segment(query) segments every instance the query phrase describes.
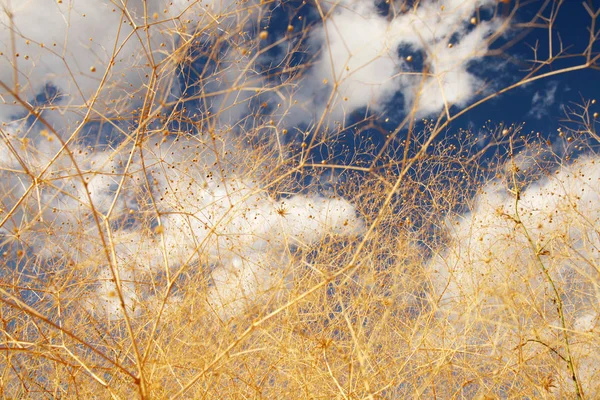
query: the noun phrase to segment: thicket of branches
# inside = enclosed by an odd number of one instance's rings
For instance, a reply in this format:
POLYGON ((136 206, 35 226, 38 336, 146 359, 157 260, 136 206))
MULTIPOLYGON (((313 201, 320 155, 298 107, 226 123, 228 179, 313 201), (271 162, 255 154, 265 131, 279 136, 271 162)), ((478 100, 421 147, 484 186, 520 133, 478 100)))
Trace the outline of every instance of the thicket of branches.
POLYGON ((541 1, 533 19, 524 22, 518 11, 533 5, 507 1, 458 1, 324 2, 77 1, 1 1, 0 74, 0 245, 0 390, 6 398, 572 398, 600 396, 600 266, 600 158, 596 157, 596 101, 584 99, 567 110, 558 138, 527 132, 522 125, 493 122, 478 130, 455 130, 451 123, 484 103, 534 81, 597 67, 597 10, 591 0, 582 4, 588 14, 589 41, 576 55, 554 30, 563 1, 541 1), (481 60, 495 57, 504 68, 527 66, 525 73, 503 85, 472 74, 471 69, 487 70, 481 60), (507 57, 526 32, 546 29, 549 39, 529 60, 507 57), (400 92, 405 108, 394 113, 387 107, 400 92))

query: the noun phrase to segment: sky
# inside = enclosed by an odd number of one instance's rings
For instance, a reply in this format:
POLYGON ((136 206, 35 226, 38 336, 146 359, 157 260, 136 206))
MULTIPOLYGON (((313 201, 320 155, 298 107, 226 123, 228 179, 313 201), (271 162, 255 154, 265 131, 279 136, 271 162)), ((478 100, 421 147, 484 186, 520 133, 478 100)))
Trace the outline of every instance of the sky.
MULTIPOLYGON (((301 2, 273 3, 271 18, 225 17, 216 25, 214 17, 234 7, 237 2, 129 1, 125 15, 114 2, 91 0, 73 0, 55 4, 42 0, 13 1, 1 0, 0 4, 14 14, 0 13, 0 60, 2 143, 0 159, 3 177, 2 209, 14 210, 9 219, 2 217, 4 242, 23 241, 41 257, 81 258, 98 253, 104 234, 89 243, 78 241, 82 232, 93 232, 98 223, 89 215, 91 207, 117 221, 113 226, 119 261, 104 261, 102 276, 124 276, 128 282, 140 271, 125 269, 131 260, 148 259, 146 270, 177 274, 199 248, 206 256, 215 281, 207 300, 225 318, 241 312, 244 300, 264 291, 269 271, 289 268, 292 249, 321 240, 332 232, 350 238, 365 233, 366 225, 350 200, 332 198, 300 188, 281 198, 271 197, 261 187, 259 175, 243 164, 248 152, 234 143, 254 128, 253 111, 264 108, 264 121, 278 121, 268 133, 271 142, 295 140, 309 142, 314 132, 331 131, 370 116, 385 129, 393 130, 407 114, 413 114, 417 123, 445 111, 453 115, 488 94, 514 83, 524 76, 535 42, 547 42, 547 29, 536 28, 499 55, 489 55, 523 31, 517 25, 529 21, 541 2, 530 2, 510 20, 499 17, 510 10, 511 4, 498 5, 496 0, 449 0, 412 2, 413 9, 397 12, 380 2, 348 0, 315 4, 301 2), (222 133, 212 147, 196 140, 203 131, 177 142, 169 137, 153 139, 145 143, 146 159, 135 152, 134 139, 126 132, 135 130, 138 121, 128 113, 143 104, 144 87, 151 71, 142 53, 164 68, 155 94, 165 101, 175 101, 202 93, 211 96, 178 104, 174 109, 193 119, 195 115, 219 112, 206 127, 222 133), (213 38, 241 27, 240 37, 267 49, 253 63, 244 46, 216 45, 213 38), (191 26, 214 34, 198 36, 202 39, 183 66, 169 54, 187 38, 191 26), (108 115, 116 106, 124 120, 116 123, 78 125, 83 115, 80 106, 92 104, 96 118, 108 115), (155 234, 148 234, 142 222, 126 216, 144 211, 148 193, 157 198, 153 206, 163 214, 149 222, 155 234), (278 88, 278 82, 292 76, 282 65, 293 67, 301 62, 309 62, 295 84, 278 88), (51 102, 42 115, 47 125, 26 116, 27 108, 21 101, 37 104, 51 102), (56 184, 43 186, 35 195, 30 173, 57 177, 56 184), (177 162, 194 158, 203 172, 191 172, 177 162), (155 20, 144 37, 129 24, 143 24, 155 20), (220 48, 219 63, 211 63, 210 50, 220 48), (201 69, 208 71, 200 85, 193 80, 201 69), (68 177, 89 174, 89 183, 68 177), (19 100, 9 92, 19 83, 19 100), (28 157, 18 157, 17 146, 22 146, 28 157), (300 34, 302 26, 310 26, 305 37, 300 34), (61 150, 66 140, 72 152, 61 150), (44 233, 51 229, 56 233, 51 239, 44 233), (328 15, 324 23, 318 12, 328 15)), ((593 98, 599 87, 596 71, 578 71, 543 79, 505 93, 457 119, 439 139, 446 139, 461 128, 477 131, 491 119, 492 124, 526 124, 525 132, 534 131, 552 139, 556 134, 565 104, 593 98)), ((569 52, 581 52, 585 45, 586 12, 580 2, 566 1, 559 11, 552 40, 575 45, 569 52)), ((96 290, 108 315, 121 315, 115 292, 105 280, 96 290)), ((345 162, 361 150, 353 136, 346 133, 347 153, 330 159, 345 162)), ((580 62, 574 57, 545 66, 542 73, 580 62)), ((123 289, 129 302, 141 301, 135 285, 123 289)), ((386 139, 375 130, 367 132, 377 147, 386 139)), ((541 44, 538 57, 545 58, 549 50, 541 44)), ((328 157, 315 150, 314 161, 328 157)), ((156 123, 152 129, 173 129, 156 123)), ((398 138, 406 134, 406 129, 399 129, 398 138)), ((273 285, 283 276, 274 276, 273 285)))
MULTIPOLYGON (((473 112, 457 121, 458 125, 463 127, 483 125, 489 118, 498 123, 503 122, 507 125, 523 123, 527 125, 526 132, 533 131, 549 136, 554 135, 562 120, 566 117, 564 107, 597 98, 600 82, 597 78, 597 71, 589 70, 572 72, 541 80, 503 95, 499 98, 483 105, 473 112)), ((575 1, 565 1, 557 14, 553 37, 556 43, 560 37, 565 45, 567 54, 577 54, 583 52, 589 41, 589 28, 590 17, 583 6, 583 2, 575 1)), ((506 51, 510 57, 520 61, 526 62, 533 59, 533 49, 537 44, 539 57, 548 57, 548 31, 544 28, 529 29, 527 35, 519 42, 506 51)), ((530 20, 534 17, 540 2, 532 2, 528 6, 516 14, 516 18, 522 21, 530 20)), ((556 62, 551 66, 543 70, 549 72, 566 66, 566 62, 556 62)), ((513 76, 519 74, 518 65, 509 65, 508 69, 513 76)), ((497 62, 504 64, 505 57, 496 57, 497 62)), ((570 65, 581 62, 582 58, 576 58, 570 65)), ((499 77, 491 74, 488 79, 493 80, 499 77)), ((500 78, 508 78, 503 71, 500 78)), ((599 111, 597 106, 593 112, 599 111)))

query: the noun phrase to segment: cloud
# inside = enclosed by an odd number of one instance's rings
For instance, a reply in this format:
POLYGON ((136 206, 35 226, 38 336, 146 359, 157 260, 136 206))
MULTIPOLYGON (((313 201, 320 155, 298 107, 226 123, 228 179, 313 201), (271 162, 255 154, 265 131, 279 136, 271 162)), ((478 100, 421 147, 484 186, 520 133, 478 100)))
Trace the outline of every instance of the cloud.
MULTIPOLYGON (((158 62, 164 55, 159 43, 168 38, 162 34, 174 25, 151 29, 151 40, 147 42, 134 34, 132 24, 142 23, 143 17, 142 1, 133 1, 128 5, 129 15, 124 14, 114 3, 103 1, 78 1, 50 2, 42 0, 28 0, 21 2, 3 1, 0 16, 0 80, 14 91, 18 82, 18 94, 26 101, 32 101, 49 83, 57 88, 60 102, 76 109, 89 103, 96 92, 101 86, 104 72, 108 70, 108 79, 99 102, 96 106, 99 110, 106 111, 111 100, 131 97, 141 84, 148 57, 157 57, 158 62), (144 57, 143 50, 149 51, 144 57)), ((1 109, 0 118, 5 121, 22 114, 24 110, 19 105, 13 106, 13 98, 5 89, 0 92, 6 103, 1 109)), ((160 1, 149 1, 150 15, 159 11, 160 1)), ((173 39, 167 41, 172 49, 173 39)))
MULTIPOLYGON (((19 164, 14 157, 7 156, 2 164, 3 210, 10 210, 21 198, 25 199, 2 228, 5 237, 27 243, 40 258, 62 257, 78 260, 95 260, 96 265, 102 265, 102 282, 97 290, 99 302, 95 307, 109 315, 118 317, 117 309, 120 304, 114 284, 107 279, 109 265, 102 249, 109 241, 103 226, 104 243, 100 239, 91 207, 101 216, 112 221, 130 220, 128 227, 115 226, 110 232, 117 262, 113 267, 129 278, 125 279, 126 301, 143 298, 133 283, 134 272, 125 269, 137 264, 137 274, 173 273, 182 266, 200 263, 214 266, 214 285, 208 295, 209 303, 224 319, 239 314, 246 304, 253 304, 261 291, 274 288, 277 281, 267 278, 276 275, 289 264, 292 249, 313 244, 329 235, 351 236, 361 233, 364 228, 354 206, 345 200, 314 195, 297 195, 277 200, 267 195, 255 176, 229 161, 227 155, 217 152, 194 137, 175 140, 148 140, 143 149, 144 159, 133 153, 136 146, 124 147, 121 151, 109 150, 90 151, 85 147, 72 146, 70 150, 79 169, 75 168, 69 155, 65 151, 58 156, 61 145, 56 140, 34 145, 45 150, 19 164), (36 185, 35 192, 25 193, 32 183, 31 175, 39 174, 49 165, 45 175, 50 183, 36 185), (158 213, 148 221, 141 213, 153 200, 158 213), (155 224, 155 232, 148 230, 147 223, 155 224), (147 178, 151 183, 149 192, 145 184, 147 178)), ((34 146, 24 149, 17 135, 13 134, 0 145, 1 154, 9 155, 14 148, 22 154, 35 154, 34 146)), ((236 157, 245 150, 239 148, 236 157)))
POLYGON ((556 92, 558 88, 558 81, 552 81, 547 83, 545 90, 535 92, 532 98, 532 106, 529 111, 527 115, 535 118, 539 120, 549 115, 551 111, 551 107, 555 104, 556 100, 556 92))
MULTIPOLYGON (((33 101, 49 84, 58 91, 54 104, 61 109, 61 114, 46 112, 61 132, 75 120, 81 120, 93 100, 94 110, 102 116, 113 116, 116 107, 124 114, 141 100, 143 85, 155 65, 162 81, 169 82, 168 76, 178 69, 168 57, 179 43, 179 35, 192 27, 198 29, 216 23, 215 15, 228 12, 234 2, 218 0, 203 2, 152 0, 131 0, 124 3, 101 0, 52 1, 40 0, 8 1, 2 0, 0 16, 0 80, 11 90, 15 90, 17 83, 19 96, 25 101, 33 101), (142 29, 147 20, 149 29, 142 29)), ((4 102, 0 110, 0 120, 7 122, 24 114, 26 110, 17 103, 9 91, 0 88, 0 95, 4 102)), ((231 21, 223 14, 218 22, 226 27, 231 21)), ((164 92, 178 89, 165 84, 158 88, 164 92)))
MULTIPOLYGON (((155 270, 165 268, 163 260, 165 255, 172 267, 188 261, 194 254, 198 254, 210 264, 216 267, 213 276, 214 285, 208 294, 208 302, 225 318, 240 314, 246 307, 254 304, 258 295, 276 287, 278 274, 288 266, 290 249, 314 244, 329 235, 350 236, 360 234, 364 228, 354 206, 342 199, 330 199, 318 196, 296 195, 286 199, 276 200, 267 195, 261 187, 243 174, 215 170, 203 168, 182 164, 157 153, 153 155, 149 152, 146 158, 153 178, 157 181, 155 196, 160 199, 157 204, 160 213, 165 254, 161 251, 153 251, 156 247, 150 243, 147 254, 142 253, 148 267, 155 270)), ((178 143, 176 152, 169 146, 165 147, 180 160, 193 149, 196 158, 199 149, 195 146, 187 147, 178 143)), ((136 243, 143 242, 144 238, 139 238, 136 243)))
MULTIPOLYGON (((600 253, 600 240, 597 229, 600 224, 600 159, 594 156, 585 156, 570 164, 561 166, 555 173, 530 184, 520 193, 518 203, 513 189, 509 190, 502 182, 495 180, 488 183, 476 198, 470 212, 450 220, 447 227, 450 234, 449 247, 437 254, 429 264, 436 298, 439 299, 440 315, 450 319, 458 332, 467 332, 473 339, 477 334, 473 324, 482 323, 480 335, 493 328, 498 338, 497 349, 511 349, 520 344, 523 337, 552 336, 552 329, 542 334, 545 325, 561 327, 554 300, 553 285, 558 289, 565 312, 567 328, 572 335, 582 335, 599 328, 600 312, 597 301, 597 283, 600 278, 597 264, 600 253), (519 311, 518 322, 513 313, 519 311)), ((584 382, 594 382, 595 362, 600 354, 582 341, 580 345, 572 345, 584 382)), ((586 394, 593 397, 594 388, 587 387, 586 394)), ((509 178, 513 167, 509 162, 507 171, 509 178)), ((532 168, 522 163, 523 168, 532 168)))
MULTIPOLYGON (((331 8, 323 26, 314 30, 310 40, 311 47, 321 49, 318 59, 305 78, 305 84, 297 91, 295 99, 301 104, 315 105, 308 110, 318 117, 323 113, 330 113, 330 121, 341 121, 350 113, 364 106, 380 111, 395 93, 401 93, 405 99, 405 112, 410 112, 414 105, 418 118, 441 111, 446 106, 463 106, 483 89, 483 81, 467 69, 473 62, 482 59, 488 48, 490 35, 498 30, 500 19, 489 21, 478 21, 474 27, 471 19, 478 8, 489 8, 495 6, 496 1, 448 1, 424 1, 389 20, 387 16, 380 15, 373 1, 341 1, 331 8), (404 57, 423 53, 425 71, 413 71, 411 65, 404 57), (411 53, 401 55, 400 47, 409 48, 411 53)), ((298 112, 288 120, 292 124, 302 120, 302 111, 298 112)))
POLYGON ((463 301, 476 305, 482 302, 499 301, 504 290, 513 290, 515 282, 521 282, 524 278, 537 280, 536 286, 545 285, 539 266, 533 265, 537 248, 541 253, 543 262, 553 266, 548 268, 558 275, 569 273, 598 273, 588 269, 587 260, 596 258, 600 240, 594 232, 600 221, 598 206, 600 198, 600 160, 592 157, 584 157, 572 164, 561 167, 555 175, 530 184, 519 196, 518 207, 514 194, 497 181, 493 181, 486 185, 476 199, 472 211, 449 223, 452 239, 451 246, 433 262, 432 267, 436 272, 438 289, 443 289, 441 304, 463 301), (564 255, 557 254, 566 246, 573 246, 570 250, 572 265, 561 265, 564 255), (512 265, 533 268, 527 271, 521 269, 511 270, 512 265))

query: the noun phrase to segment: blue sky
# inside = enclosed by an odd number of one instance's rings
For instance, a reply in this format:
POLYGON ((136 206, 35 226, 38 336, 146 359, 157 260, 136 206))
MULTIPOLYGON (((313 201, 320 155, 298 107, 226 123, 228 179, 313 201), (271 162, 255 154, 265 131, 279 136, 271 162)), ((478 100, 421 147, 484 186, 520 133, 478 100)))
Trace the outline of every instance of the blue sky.
MULTIPOLYGON (((232 13, 217 23, 214 16, 237 9, 234 2, 197 3, 152 1, 128 3, 127 14, 110 2, 87 0, 60 3, 32 0, 28 3, 12 4, 14 29, 6 13, 1 14, 0 48, 0 94, 8 101, 0 106, 0 118, 4 124, 0 157, 4 186, 3 209, 15 209, 2 228, 4 235, 24 240, 19 230, 30 229, 29 245, 46 255, 54 245, 70 257, 82 257, 77 251, 92 252, 95 244, 79 251, 66 244, 81 234, 74 227, 95 230, 89 207, 113 217, 122 238, 134 236, 148 252, 157 247, 130 215, 152 203, 148 198, 139 199, 140 193, 155 196, 166 211, 148 216, 150 227, 167 226, 166 234, 177 256, 189 250, 195 236, 207 234, 199 224, 186 234, 181 217, 168 217, 177 203, 169 182, 182 180, 197 188, 186 206, 197 211, 200 222, 223 214, 224 204, 232 199, 223 186, 251 192, 263 189, 257 182, 268 185, 269 171, 243 170, 250 151, 239 145, 241 132, 266 136, 283 165, 295 167, 300 159, 277 145, 296 139, 296 155, 302 151, 301 142, 310 143, 315 131, 318 138, 366 118, 382 128, 366 130, 358 137, 354 128, 345 130, 337 146, 317 146, 311 151, 315 161, 338 162, 360 161, 366 166, 385 139, 382 132, 394 130, 409 112, 414 111, 417 130, 423 118, 433 118, 446 111, 453 115, 484 96, 517 82, 527 73, 532 55, 530 47, 539 41, 539 58, 547 57, 547 29, 537 27, 501 53, 489 56, 499 46, 517 37, 542 3, 529 2, 508 21, 501 16, 513 9, 494 0, 446 0, 411 3, 415 8, 397 12, 370 1, 345 0, 335 3, 319 3, 327 17, 323 23, 313 2, 270 3, 261 13, 232 13), (160 65, 188 36, 194 26, 199 32, 197 50, 185 54, 183 73, 178 62, 166 63, 150 107, 160 108, 162 98, 172 102, 199 93, 203 98, 185 103, 186 132, 171 136, 177 124, 163 124, 162 118, 153 119, 147 133, 138 121, 140 108, 150 92, 146 90, 152 73, 148 57, 160 65), (29 113, 22 100, 43 99, 44 90, 58 97, 52 107, 42 107, 30 114, 42 114, 46 122, 30 125, 35 118, 17 119, 29 113), (33 197, 26 170, 60 176, 33 197), (135 146, 140 131, 153 137, 142 147, 156 168, 143 178, 147 169, 135 146), (182 160, 202 163, 191 182, 186 170, 172 167, 182 160), (284 80, 292 73, 276 74, 301 62, 307 62, 293 81, 284 80), (142 26, 153 21, 146 38, 137 37, 132 25, 142 26), (78 168, 61 148, 60 140, 68 140, 78 168), (81 168, 90 176, 87 190, 77 177, 81 168), (15 147, 34 155, 24 161, 13 153, 15 147), (45 229, 56 229, 56 241, 46 242, 45 229), (94 122, 78 127, 80 119, 89 111, 94 122), (252 52, 274 45, 254 60, 252 52), (19 83, 19 102, 10 92, 19 83), (182 87, 196 84, 193 90, 177 91, 182 87), (214 47, 221 38, 227 38, 224 46, 214 47), (207 67, 204 75, 190 72, 207 67), (168 85, 169 80, 187 85, 168 85), (138 168, 129 176, 128 167, 138 168)), ((592 97, 598 91, 597 71, 581 71, 558 75, 518 88, 466 113, 439 136, 452 141, 461 129, 471 128, 477 137, 481 126, 526 124, 523 133, 538 132, 554 140, 563 105, 592 97)), ((251 198, 264 219, 262 224, 247 222, 242 211, 248 203, 240 198, 239 213, 221 228, 239 239, 245 258, 275 264, 288 245, 273 237, 272 246, 253 236, 273 224, 286 200, 300 217, 281 227, 280 235, 315 243, 341 219, 354 219, 342 233, 349 236, 365 228, 348 199, 325 199, 301 186, 302 180, 293 192, 275 200, 264 193, 251 198), (319 217, 319 227, 307 219, 312 209, 319 217)), ((561 38, 574 54, 584 51, 588 18, 580 2, 567 1, 559 11, 553 41, 561 38)), ((580 58, 565 58, 543 68, 540 74, 580 63, 580 58)), ((205 249, 216 260, 222 244, 218 238, 205 249)), ((223 252, 219 262, 239 263, 241 255, 223 252)), ((160 110, 165 114, 183 110, 181 106, 160 110)), ((400 143, 407 131, 401 128, 397 135, 400 143)), ((126 246, 123 257, 136 257, 126 246)), ((159 265, 159 254, 147 256, 159 265)), ((542 15, 550 15, 551 5, 542 15)))
MULTIPOLYGON (((543 135, 552 135, 559 126, 559 119, 564 117, 563 106, 593 98, 599 85, 595 70, 584 70, 550 77, 511 91, 469 112, 452 124, 452 129, 467 128, 480 129, 489 119, 494 124, 515 124, 526 123, 526 131, 539 132, 543 135)), ((487 49, 492 51, 508 41, 525 34, 521 39, 500 54, 474 59, 468 67, 481 81, 470 90, 484 89, 489 93, 518 81, 532 65, 533 47, 538 47, 538 57, 544 59, 548 54, 548 30, 538 17, 536 28, 524 28, 520 26, 532 20, 544 2, 534 1, 523 4, 515 14, 510 28, 493 44, 487 49)), ((323 24, 314 4, 292 1, 283 3, 273 3, 258 26, 251 27, 251 31, 267 30, 270 36, 261 45, 271 44, 285 36, 288 25, 293 25, 296 35, 303 25, 311 27, 303 52, 295 54, 293 64, 300 60, 311 61, 311 57, 323 50, 318 33, 323 24)), ((590 17, 580 1, 565 1, 558 11, 553 31, 555 49, 560 38, 565 45, 567 54, 578 54, 584 50, 589 38, 590 17)), ((383 94, 376 94, 375 101, 364 101, 348 95, 349 103, 354 103, 348 111, 353 115, 346 120, 351 123, 363 117, 368 107, 372 115, 379 115, 378 121, 387 129, 393 129, 406 114, 406 90, 385 89, 388 83, 382 83, 383 94)), ((315 92, 313 81, 321 80, 328 72, 317 66, 328 64, 321 59, 312 69, 314 78, 309 74, 298 83, 297 94, 301 102, 305 97, 309 102, 328 96, 330 88, 324 87, 315 92)), ((103 28, 103 8, 95 6, 91 9, 99 15, 92 20, 93 24, 73 25, 69 37, 105 35, 99 40, 104 48, 112 39, 103 28)), ((318 101, 308 113, 297 107, 282 121, 284 125, 302 129, 311 124, 320 111, 318 101)), ((401 57, 412 56, 412 62, 403 64, 399 68, 419 72, 423 66, 424 53, 410 44, 412 39, 405 39, 398 50, 401 57)), ((41 94, 45 85, 58 90, 59 94, 66 97, 75 94, 66 82, 40 79, 28 93, 30 99, 41 94)), ((501 15, 513 9, 513 3, 491 7, 487 1, 488 7, 475 12, 483 23, 489 21, 493 10, 501 15)), ((556 61, 539 71, 543 73, 580 63, 582 59, 575 57, 556 61)), ((263 65, 272 68, 285 52, 280 45, 267 52, 263 65)), ((61 64, 50 64, 46 61, 36 68, 44 73, 60 74, 61 64)), ((366 20, 348 18, 350 30, 360 30, 371 23, 366 20)), ((454 107, 454 112, 483 96, 464 96, 460 105, 454 107)), ((393 11, 382 2, 376 3, 379 15, 391 15, 393 11)), ((93 90, 93 81, 78 79, 77 85, 85 90, 93 90)), ((339 21, 337 29, 345 23, 347 15, 360 14, 360 10, 354 14, 348 13, 336 16, 339 21)), ((28 7, 21 18, 37 18, 32 7, 28 7)), ((204 66, 205 58, 199 57, 193 64, 198 71, 204 66)), ((546 17, 551 15, 554 6, 548 3, 542 15, 546 17)), ((75 2, 75 9, 90 9, 86 2, 75 2)), ((331 8, 333 14, 342 14, 346 5, 331 8)), ((194 75, 187 70, 185 80, 193 84, 194 75)), ((433 117, 440 111, 434 106, 426 116, 433 117)), ((130 73, 126 79, 132 78, 134 86, 138 85, 138 77, 130 73)), ((82 76, 90 76, 85 66, 79 66, 82 76)), ((472 31, 475 26, 460 28, 463 33, 472 31)), ((56 33, 47 35, 61 39, 60 28, 56 33)), ((200 103, 192 103, 190 108, 203 108, 200 103)), ((10 68, 4 68, 10 82, 10 68)), ((79 54, 79 48, 67 45, 74 48, 74 55, 79 54)), ((124 48, 135 52, 135 45, 124 48)), ((7 50, 3 57, 10 63, 7 50)), ((185 2, 175 2, 174 9, 185 2)), ((299 38, 295 37, 290 41, 296 44, 299 38)), ((20 111, 13 108, 15 116, 20 111)), ((325 9, 330 3, 322 3, 325 9)), ((379 71, 375 67, 370 74, 379 71)), ((101 69, 102 59, 97 68, 101 69)), ((9 48, 9 42, 3 44, 9 48)))
MULTIPOLYGON (((526 123, 525 132, 539 132, 545 135, 553 136, 565 117, 565 106, 579 104, 597 97, 600 89, 600 80, 597 70, 588 69, 573 72, 569 72, 535 82, 502 95, 501 97, 481 106, 457 122, 457 126, 481 126, 489 119, 497 123, 513 124, 526 123)), ((553 31, 554 44, 556 49, 558 38, 562 39, 565 49, 565 58, 543 68, 539 73, 544 73, 579 64, 584 61, 584 57, 566 58, 567 55, 577 55, 583 52, 589 41, 591 18, 580 1, 566 1, 558 11, 553 31)), ((548 29, 543 27, 527 28, 528 33, 517 43, 508 49, 506 56, 494 57, 500 63, 508 58, 509 64, 504 66, 499 78, 509 83, 511 79, 516 81, 533 59, 535 54, 532 49, 538 47, 538 57, 543 59, 548 57, 548 29)), ((541 2, 534 1, 515 15, 518 21, 531 20, 537 12, 541 2)), ((549 5, 543 15, 549 17, 551 7, 549 5)), ((487 79, 494 80, 499 76, 489 75, 487 79)), ((593 48, 598 51, 597 45, 593 48)))

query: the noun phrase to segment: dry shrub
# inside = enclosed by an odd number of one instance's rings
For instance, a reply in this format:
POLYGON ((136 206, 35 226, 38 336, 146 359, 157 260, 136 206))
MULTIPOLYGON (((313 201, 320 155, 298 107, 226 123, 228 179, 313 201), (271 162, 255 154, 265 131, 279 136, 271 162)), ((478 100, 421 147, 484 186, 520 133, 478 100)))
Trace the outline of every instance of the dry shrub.
MULTIPOLYGON (((594 151, 595 129, 591 102, 575 108, 559 142, 551 143, 523 132, 521 126, 485 126, 486 139, 471 131, 450 132, 450 123, 479 104, 446 81, 442 73, 471 79, 465 65, 482 57, 510 25, 518 6, 467 3, 437 12, 437 2, 394 2, 386 12, 394 35, 406 35, 415 55, 401 60, 400 89, 391 83, 396 70, 380 57, 379 43, 355 50, 366 62, 353 79, 321 67, 339 58, 340 38, 349 28, 334 21, 361 15, 379 21, 371 7, 355 2, 313 5, 324 24, 311 23, 304 4, 262 2, 216 3, 207 8, 199 2, 59 2, 49 19, 70 16, 72 21, 57 44, 40 42, 40 33, 25 28, 40 2, 17 6, 4 1, 3 64, 11 66, 0 82, 3 99, 0 157, 2 267, 0 283, 1 395, 11 398, 260 398, 593 398, 598 396, 598 212, 600 164, 594 151), (411 101, 400 124, 391 130, 381 115, 381 103, 396 89, 411 101), (430 12, 448 13, 445 27, 430 38, 422 33, 430 12), (359 96, 371 67, 385 74, 366 99, 359 96), (409 67, 419 50, 439 57, 415 72, 409 67), (98 23, 117 30, 103 38, 77 35, 98 32, 98 23), (362 106, 374 107, 363 119, 347 116, 362 106), (278 27, 282 10, 290 17, 289 26, 278 27), (405 31, 404 18, 413 18, 415 32, 405 31), (470 54, 465 39, 482 41, 470 54), (452 66, 453 48, 466 58, 452 66), (53 87, 42 78, 58 71, 53 87), (440 111, 435 119, 420 118, 440 111)), ((479 93, 482 102, 545 76, 544 65, 569 57, 551 51, 548 60, 534 60, 531 73, 510 88, 479 93)), ((593 34, 582 63, 548 75, 596 66, 593 34)), ((548 19, 553 21, 560 9, 552 5, 548 19)), ((598 16, 587 3, 592 21, 598 16)))

